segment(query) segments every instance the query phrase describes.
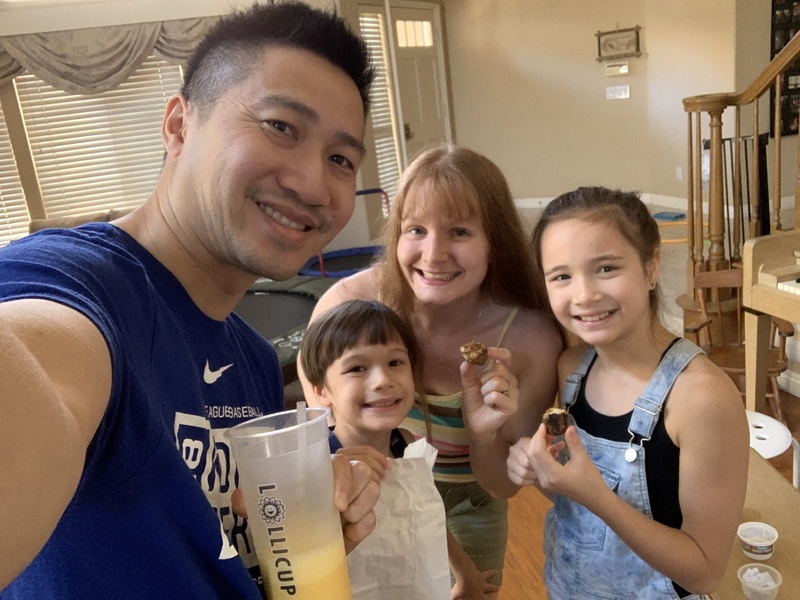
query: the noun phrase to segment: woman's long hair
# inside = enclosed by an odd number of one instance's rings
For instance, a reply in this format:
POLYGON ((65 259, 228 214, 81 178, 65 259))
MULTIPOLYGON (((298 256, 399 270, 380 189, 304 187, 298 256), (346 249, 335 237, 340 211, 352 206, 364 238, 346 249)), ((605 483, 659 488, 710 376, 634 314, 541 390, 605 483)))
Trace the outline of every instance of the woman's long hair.
POLYGON ((397 257, 397 247, 401 234, 401 221, 409 214, 423 210, 435 210, 449 216, 466 219, 477 218, 487 237, 489 245, 489 268, 481 288, 496 302, 503 305, 518 305, 525 308, 550 312, 546 291, 534 274, 534 267, 524 229, 505 177, 497 166, 489 159, 465 147, 448 144, 428 150, 419 155, 403 173, 398 184, 398 189, 384 233, 385 251, 379 262, 381 299, 394 308, 407 320, 414 311, 415 297, 400 268, 397 257))

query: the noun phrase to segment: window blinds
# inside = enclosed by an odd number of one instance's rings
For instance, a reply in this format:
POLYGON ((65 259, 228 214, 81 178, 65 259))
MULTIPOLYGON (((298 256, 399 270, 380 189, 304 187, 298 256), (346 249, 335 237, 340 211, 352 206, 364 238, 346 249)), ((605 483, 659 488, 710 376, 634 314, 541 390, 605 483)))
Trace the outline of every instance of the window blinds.
POLYGON ((27 235, 29 217, 5 121, 0 106, 0 246, 5 245, 14 239, 27 235))
POLYGON ((79 215, 99 210, 133 208, 145 200, 153 190, 161 170, 164 150, 161 142, 160 131, 166 101, 180 88, 182 81, 181 69, 151 55, 131 77, 117 88, 102 94, 87 96, 75 95, 55 89, 29 73, 15 78, 15 84, 48 218, 79 215))
POLYGON ((400 166, 399 151, 395 134, 395 120, 392 93, 388 76, 388 52, 382 13, 374 12, 368 7, 360 6, 360 32, 369 50, 376 75, 371 90, 370 116, 374 138, 379 181, 380 187, 393 199, 397 182, 400 174, 400 166))

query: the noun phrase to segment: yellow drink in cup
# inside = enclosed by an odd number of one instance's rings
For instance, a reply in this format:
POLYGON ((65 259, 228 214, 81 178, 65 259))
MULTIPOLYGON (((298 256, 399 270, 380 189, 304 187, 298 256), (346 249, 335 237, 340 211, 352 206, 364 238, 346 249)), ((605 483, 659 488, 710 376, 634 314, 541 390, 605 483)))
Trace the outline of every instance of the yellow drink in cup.
POLYGON ((336 544, 332 544, 326 547, 313 550, 294 557, 291 566, 294 583, 280 580, 287 578, 286 565, 275 565, 259 559, 259 563, 264 580, 264 587, 269 598, 291 597, 300 600, 339 599, 348 599, 352 598, 348 568, 343 549, 336 544), (291 591, 296 593, 292 596, 288 596, 291 591), (279 575, 283 566, 283 575, 279 575))
POLYGON ((251 533, 269 600, 352 600, 340 518, 333 501, 333 472, 328 441, 327 408, 303 408, 254 419, 229 429, 226 435, 231 441, 248 515, 248 528, 251 533))

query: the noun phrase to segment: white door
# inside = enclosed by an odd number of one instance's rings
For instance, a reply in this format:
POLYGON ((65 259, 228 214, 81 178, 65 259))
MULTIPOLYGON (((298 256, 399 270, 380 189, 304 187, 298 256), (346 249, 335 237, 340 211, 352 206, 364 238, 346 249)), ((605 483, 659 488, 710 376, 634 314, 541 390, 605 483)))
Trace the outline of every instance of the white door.
POLYGON ((360 0, 355 4, 347 0, 343 0, 342 7, 348 18, 358 22, 359 30, 369 46, 378 75, 372 87, 372 104, 366 139, 369 151, 361 171, 366 187, 379 186, 392 196, 400 173, 414 155, 424 147, 452 140, 449 113, 449 100, 444 71, 444 50, 442 44, 440 9, 436 4, 404 0, 360 0))
POLYGON ((426 148, 449 140, 448 100, 444 75, 444 64, 438 6, 413 3, 392 2, 390 6, 393 35, 397 85, 399 98, 399 115, 402 125, 400 132, 403 136, 405 165, 420 152, 426 148))

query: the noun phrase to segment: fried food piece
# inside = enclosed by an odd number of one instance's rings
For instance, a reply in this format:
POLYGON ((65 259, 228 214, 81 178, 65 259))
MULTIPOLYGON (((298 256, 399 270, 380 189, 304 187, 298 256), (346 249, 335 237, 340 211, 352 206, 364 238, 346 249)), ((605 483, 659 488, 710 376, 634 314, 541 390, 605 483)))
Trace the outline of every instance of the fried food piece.
POLYGON ((488 359, 487 347, 483 343, 473 341, 460 346, 460 351, 464 359, 470 363, 481 366, 485 364, 488 359))
POLYGON ((556 436, 564 434, 569 425, 568 415, 567 411, 561 408, 551 407, 545 411, 542 419, 548 434, 552 436, 556 436))

